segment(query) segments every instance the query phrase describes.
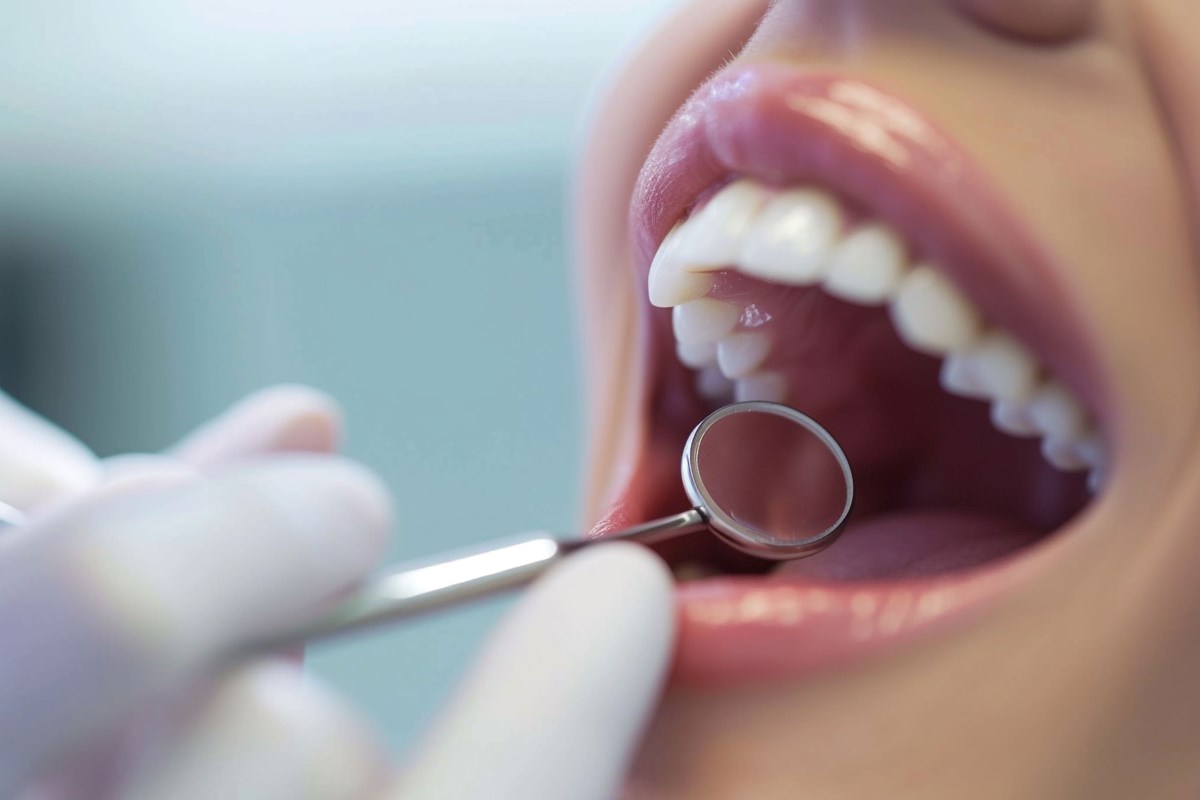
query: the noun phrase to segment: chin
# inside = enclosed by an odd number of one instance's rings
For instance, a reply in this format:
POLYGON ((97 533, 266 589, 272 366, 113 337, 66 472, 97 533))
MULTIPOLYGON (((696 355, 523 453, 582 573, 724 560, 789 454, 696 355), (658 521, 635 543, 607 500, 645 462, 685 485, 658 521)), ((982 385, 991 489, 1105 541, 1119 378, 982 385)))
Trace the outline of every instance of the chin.
MULTIPOLYGON (((1192 797, 1200 790, 1200 654, 1200 479, 1195 461, 1200 388, 1200 294, 1185 157, 1142 43, 1129 39, 1133 4, 1103 3, 1077 38, 1032 44, 999 35, 947 3, 892 3, 693 3, 666 22, 616 76, 599 104, 577 186, 576 222, 588 357, 591 450, 587 522, 594 536, 687 508, 677 464, 686 435, 707 413, 733 401, 768 399, 810 414, 842 444, 858 484, 854 513, 837 543, 813 557, 781 563, 757 560, 700 533, 662 548, 676 575, 680 631, 670 685, 630 778, 628 797, 999 798, 1192 797)), ((802 467, 764 461, 756 477, 796 502, 820 503, 822 487, 803 480, 802 467)))

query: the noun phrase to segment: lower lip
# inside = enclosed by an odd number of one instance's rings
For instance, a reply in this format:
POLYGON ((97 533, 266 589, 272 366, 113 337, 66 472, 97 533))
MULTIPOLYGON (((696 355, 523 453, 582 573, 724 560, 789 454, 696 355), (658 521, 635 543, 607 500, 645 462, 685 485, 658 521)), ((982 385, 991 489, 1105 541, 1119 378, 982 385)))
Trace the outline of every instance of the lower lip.
POLYGON ((786 576, 713 578, 679 584, 680 631, 673 681, 690 685, 715 685, 781 678, 795 678, 876 657, 941 633, 949 633, 972 620, 1019 581, 1028 558, 1024 556, 960 574, 917 580, 900 580, 872 583, 819 582, 786 576))

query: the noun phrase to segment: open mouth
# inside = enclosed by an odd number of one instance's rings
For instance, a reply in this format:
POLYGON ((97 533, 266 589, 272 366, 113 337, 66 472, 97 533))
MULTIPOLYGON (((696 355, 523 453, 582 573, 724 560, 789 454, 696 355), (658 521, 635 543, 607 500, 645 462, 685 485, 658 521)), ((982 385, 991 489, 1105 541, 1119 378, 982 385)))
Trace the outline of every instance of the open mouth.
POLYGON ((961 150, 909 106, 868 84, 835 76, 805 74, 778 64, 728 69, 708 82, 673 119, 643 167, 632 209, 649 321, 648 440, 627 494, 601 529, 684 509, 676 462, 686 433, 709 411, 734 400, 781 401, 817 419, 841 442, 856 475, 858 502, 846 531, 834 546, 811 558, 774 565, 734 553, 702 533, 665 552, 681 581, 682 633, 676 677, 696 681, 768 677, 827 667, 956 620, 1015 581, 1041 542, 1057 535, 1103 490, 1112 467, 1104 436, 1103 395, 1085 333, 1055 277, 1054 263, 994 197, 961 150))

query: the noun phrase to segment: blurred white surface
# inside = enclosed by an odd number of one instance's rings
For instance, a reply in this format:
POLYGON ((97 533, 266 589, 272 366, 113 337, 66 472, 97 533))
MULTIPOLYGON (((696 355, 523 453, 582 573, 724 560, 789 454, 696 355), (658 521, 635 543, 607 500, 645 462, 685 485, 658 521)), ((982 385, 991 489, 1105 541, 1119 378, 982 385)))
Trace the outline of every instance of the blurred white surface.
MULTIPOLYGON (((401 527, 395 559, 535 527, 569 530, 574 523, 579 432, 562 201, 575 129, 592 82, 663 3, 626 2, 316 2, 312 0, 9 0, 0 11, 0 250, 0 377, 18 397, 75 431, 102 452, 157 449, 248 390, 279 381, 310 382, 342 399, 350 424, 349 451, 380 472, 396 493, 401 527)), ((332 647, 315 655, 313 667, 366 708, 398 749, 406 745, 451 685, 498 606, 439 617, 367 642, 332 647)))

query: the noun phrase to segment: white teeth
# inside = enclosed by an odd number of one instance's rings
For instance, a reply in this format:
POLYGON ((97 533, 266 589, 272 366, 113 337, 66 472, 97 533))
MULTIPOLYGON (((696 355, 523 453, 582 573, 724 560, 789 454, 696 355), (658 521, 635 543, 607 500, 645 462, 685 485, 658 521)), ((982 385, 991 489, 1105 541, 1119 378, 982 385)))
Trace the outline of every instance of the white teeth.
POLYGON ((740 271, 760 278, 791 285, 810 285, 819 281, 827 266, 829 256, 841 229, 841 209, 833 197, 819 190, 801 189, 781 193, 767 203, 747 231, 737 262, 740 271))
POLYGON ((1109 459, 1106 445, 1098 431, 1093 430, 1073 443, 1076 457, 1090 468, 1087 481, 1088 488, 1093 494, 1098 492, 1107 476, 1109 459))
POLYGON ((734 398, 736 402, 757 401, 764 401, 780 403, 786 398, 787 390, 786 380, 783 375, 770 371, 759 371, 736 380, 734 387, 734 398))
POLYGON ((737 306, 717 300, 706 298, 691 301, 675 307, 672 313, 672 325, 677 341, 685 343, 714 342, 731 332, 736 325, 741 312, 737 306))
POLYGON ((686 235, 681 238, 679 256, 690 270, 703 270, 733 265, 738 262, 744 235, 758 212, 768 199, 768 191, 751 180, 738 180, 721 189, 689 223, 686 235))
POLYGON ((689 367, 697 369, 715 364, 716 358, 716 342, 695 342, 689 343, 677 342, 676 351, 680 362, 689 367))
POLYGON ((721 403, 727 403, 732 399, 734 392, 734 382, 723 374, 720 369, 715 366, 708 366, 697 373, 696 380, 697 391, 702 397, 711 401, 721 403))
POLYGON ((939 356, 968 347, 978 335, 981 323, 979 314, 965 297, 939 272, 928 266, 918 266, 902 279, 891 304, 892 317, 897 331, 903 341, 914 349, 930 354, 939 356))
POLYGON ((789 391, 784 373, 762 369, 772 348, 771 326, 737 330, 746 313, 742 307, 707 296, 714 287, 713 271, 727 267, 776 283, 799 286, 821 284, 826 293, 862 306, 887 304, 898 337, 911 348, 943 359, 939 382, 949 393, 989 401, 991 421, 998 430, 1017 437, 1038 437, 1045 459, 1059 470, 1089 470, 1088 485, 1096 492, 1108 475, 1109 461, 1103 442, 1078 399, 1058 380, 1039 381, 1040 363, 1028 349, 1005 331, 985 325, 979 310, 940 271, 927 264, 908 265, 904 240, 886 224, 871 221, 845 233, 843 209, 831 194, 811 187, 777 193, 750 180, 738 180, 718 191, 704 208, 668 235, 655 257, 648 276, 651 303, 671 308, 679 362, 695 370, 697 392, 712 402, 759 400, 783 402, 789 391))
POLYGON ((1040 386, 1030 398, 1028 407, 1030 419, 1044 438, 1064 441, 1074 441, 1084 433, 1085 423, 1085 413, 1079 403, 1063 385, 1054 379, 1040 386))
POLYGON ((904 275, 905 267, 903 242, 893 231, 882 225, 874 224, 860 227, 844 239, 833 251, 824 281, 824 289, 833 295, 848 301, 866 305, 884 304, 893 294, 904 275))
POLYGON ((976 398, 983 398, 983 394, 980 390, 972 364, 966 359, 962 353, 950 353, 943 362, 939 374, 939 382, 942 388, 949 393, 965 397, 976 398))
POLYGON ((1053 437, 1047 437, 1042 440, 1041 451, 1044 458, 1051 464, 1060 470, 1071 471, 1086 469, 1088 465, 1080 459, 1074 445, 1075 441, 1053 437))
POLYGON ((1017 437, 1035 437, 1040 434, 1030 415, 1028 402, 1005 400, 998 400, 991 405, 991 419, 994 426, 1004 432, 1017 437))
POLYGON ((991 400, 1018 400, 1027 396, 1034 386, 1038 369, 1037 362, 1031 353, 1012 337, 1001 331, 993 329, 982 336, 970 348, 950 353, 944 361, 941 374, 943 387, 952 393, 991 400))
POLYGON ((721 370, 727 377, 734 378, 744 377, 755 371, 765 360, 770 350, 770 341, 765 334, 757 332, 730 333, 717 343, 717 362, 721 370))
POLYGON ((671 231, 660 246, 651 264, 648 279, 648 291, 650 302, 657 307, 670 307, 705 296, 711 290, 712 280, 711 275, 686 272, 685 263, 680 256, 680 243, 684 234, 683 230, 687 223, 681 223, 671 231))

